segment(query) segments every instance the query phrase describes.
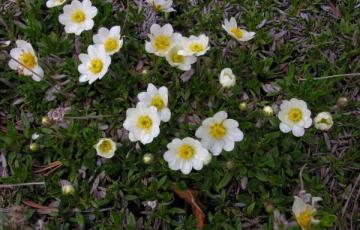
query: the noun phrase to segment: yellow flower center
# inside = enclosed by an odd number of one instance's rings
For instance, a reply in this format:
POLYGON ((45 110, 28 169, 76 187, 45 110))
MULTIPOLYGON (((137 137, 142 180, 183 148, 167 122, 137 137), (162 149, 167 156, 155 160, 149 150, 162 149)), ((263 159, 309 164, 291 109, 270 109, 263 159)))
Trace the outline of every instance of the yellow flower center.
POLYGON ((310 227, 313 214, 313 208, 308 206, 309 207, 306 207, 304 211, 299 214, 296 218, 299 225, 304 229, 308 229, 310 227))
POLYGON ((196 42, 192 43, 189 45, 189 49, 193 52, 201 52, 205 49, 204 45, 200 43, 194 43, 196 42))
POLYGON ((213 138, 217 139, 221 139, 225 136, 226 132, 226 129, 222 123, 213 123, 215 124, 211 125, 210 129, 210 133, 213 138))
POLYGON ((157 12, 161 12, 163 9, 162 5, 158 4, 155 4, 154 6, 154 10, 157 12))
POLYGON ((112 149, 112 145, 110 141, 108 140, 103 140, 101 144, 100 143, 99 148, 101 152, 106 154, 110 152, 112 149))
POLYGON ((167 50, 170 46, 170 37, 166 35, 160 35, 155 38, 154 39, 154 47, 156 51, 162 51, 167 50))
POLYGON ((153 122, 151 118, 147 115, 143 115, 138 118, 138 124, 137 124, 139 128, 144 129, 148 131, 149 131, 152 126, 153 122))
POLYGON ((185 58, 181 55, 177 54, 177 52, 174 52, 171 56, 171 58, 172 62, 177 63, 183 63, 184 59, 185 58))
POLYGON ((321 118, 319 122, 320 123, 327 124, 325 125, 330 125, 330 124, 329 120, 325 118, 321 118))
POLYGON ((84 11, 79 9, 79 10, 74 11, 72 15, 71 16, 72 21, 76 23, 82 23, 84 20, 85 22, 86 16, 84 12, 84 11))
POLYGON ((93 58, 89 64, 89 68, 90 72, 94 73, 92 74, 97 74, 101 72, 103 68, 103 64, 102 60, 98 58, 94 58, 94 60, 93 58))
POLYGON ((28 68, 31 69, 35 67, 37 63, 36 58, 33 53, 27 52, 25 52, 21 54, 19 58, 19 62, 21 63, 28 68))
POLYGON ((243 37, 243 32, 239 29, 241 28, 235 27, 234 27, 230 30, 231 32, 235 37, 239 39, 243 37))
POLYGON ((155 106, 157 109, 158 110, 160 111, 161 110, 165 107, 165 105, 164 101, 160 95, 156 95, 152 97, 152 100, 150 104, 153 106, 155 106))
POLYGON ((184 144, 185 145, 181 145, 178 149, 178 154, 181 159, 188 160, 193 158, 195 154, 195 152, 194 148, 190 145, 184 144))
POLYGON ((288 116, 289 120, 295 123, 299 122, 302 118, 303 116, 302 111, 298 108, 293 108, 288 112, 288 116))
POLYGON ((118 47, 118 40, 117 40, 113 38, 108 38, 104 43, 104 45, 106 52, 110 52, 115 51, 118 47))
POLYGON ((58 4, 61 4, 65 2, 67 0, 56 0, 57 5, 58 4))

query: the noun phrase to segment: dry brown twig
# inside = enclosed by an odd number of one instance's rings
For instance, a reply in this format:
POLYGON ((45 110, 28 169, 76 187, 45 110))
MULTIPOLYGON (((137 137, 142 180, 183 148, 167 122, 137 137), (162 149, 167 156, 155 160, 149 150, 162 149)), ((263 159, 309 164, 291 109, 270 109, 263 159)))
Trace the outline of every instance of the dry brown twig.
POLYGON ((46 176, 50 174, 56 170, 63 166, 62 162, 58 161, 54 161, 56 162, 53 162, 49 164, 41 166, 36 166, 34 167, 39 168, 34 172, 37 174, 44 174, 42 175, 46 176))

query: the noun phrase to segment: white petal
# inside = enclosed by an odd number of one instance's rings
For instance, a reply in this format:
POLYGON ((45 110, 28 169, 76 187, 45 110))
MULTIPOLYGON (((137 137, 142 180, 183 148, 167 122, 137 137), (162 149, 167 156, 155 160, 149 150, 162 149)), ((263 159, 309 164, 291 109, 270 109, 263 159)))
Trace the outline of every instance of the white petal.
POLYGON ((279 126, 280 130, 284 133, 287 133, 291 131, 291 128, 287 125, 285 123, 281 122, 279 126))
POLYGON ((230 129, 229 128, 228 133, 231 138, 233 138, 234 141, 242 141, 244 137, 244 136, 243 132, 240 129, 236 128, 232 128, 234 129, 230 129))
POLYGON ((182 166, 181 168, 181 172, 186 175, 190 173, 192 168, 192 166, 190 162, 185 162, 182 166))
POLYGON ((227 117, 227 113, 225 111, 221 111, 217 113, 213 116, 213 117, 215 121, 220 122, 224 121, 227 117))
POLYGON ((160 116, 161 121, 166 122, 168 122, 170 120, 171 116, 171 114, 170 109, 166 108, 164 108, 161 112, 161 118, 160 116))
POLYGON ((292 132, 294 136, 299 137, 303 136, 305 132, 304 128, 299 126, 295 126, 293 127, 292 128, 292 132))
POLYGON ((213 144, 213 145, 211 149, 210 150, 213 154, 215 156, 220 155, 221 151, 222 151, 222 147, 223 147, 220 141, 219 143, 218 141, 214 143, 213 144))
POLYGON ((223 147, 225 151, 231 151, 235 148, 234 147, 235 142, 227 138, 225 138, 224 141, 224 145, 223 147))

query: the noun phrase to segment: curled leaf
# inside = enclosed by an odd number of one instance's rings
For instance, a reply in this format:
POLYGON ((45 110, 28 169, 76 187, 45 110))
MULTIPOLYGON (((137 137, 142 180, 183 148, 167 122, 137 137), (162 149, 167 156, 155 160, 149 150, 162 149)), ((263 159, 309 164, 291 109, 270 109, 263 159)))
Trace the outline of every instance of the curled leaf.
POLYGON ((197 229, 203 229, 205 225, 205 215, 201 208, 203 206, 199 201, 197 198, 197 192, 194 190, 189 189, 181 190, 178 187, 176 183, 173 183, 172 186, 173 191, 188 204, 191 205, 194 215, 197 221, 197 226, 196 224, 197 229))
POLYGON ((275 82, 271 82, 271 83, 264 84, 262 85, 262 89, 267 93, 277 93, 281 91, 281 87, 276 83, 275 82))

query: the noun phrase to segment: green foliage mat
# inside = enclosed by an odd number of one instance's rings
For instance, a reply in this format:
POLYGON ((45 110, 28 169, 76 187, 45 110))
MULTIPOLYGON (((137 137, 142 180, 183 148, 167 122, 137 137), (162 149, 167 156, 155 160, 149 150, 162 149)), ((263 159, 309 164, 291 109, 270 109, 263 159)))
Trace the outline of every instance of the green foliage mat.
POLYGON ((65 33, 63 27, 58 21, 58 15, 62 13, 62 7, 47 9, 43 0, 24 0, 18 1, 0 0, 0 40, 11 40, 11 46, 1 48, 0 61, 0 149, 7 162, 0 167, 2 173, 6 171, 9 176, 0 178, 1 184, 13 184, 45 180, 45 186, 25 186, 0 189, 0 225, 6 226, 9 222, 21 229, 44 221, 47 229, 194 229, 197 223, 190 206, 173 193, 171 186, 176 181, 180 187, 196 190, 205 214, 205 229, 274 229, 274 211, 278 210, 288 221, 294 221, 291 211, 293 196, 300 191, 299 170, 306 163, 303 179, 306 191, 323 198, 317 217, 323 221, 316 228, 356 229, 359 224, 359 173, 360 169, 359 140, 359 77, 339 77, 317 80, 316 78, 338 74, 360 73, 359 25, 360 11, 355 0, 340 1, 336 6, 324 1, 251 1, 194 1, 197 5, 191 5, 189 1, 174 1, 175 13, 157 15, 157 24, 171 23, 176 31, 186 36, 206 33, 210 38, 211 49, 193 65, 194 73, 188 80, 183 72, 172 67, 164 59, 145 52, 144 45, 147 32, 143 30, 145 15, 134 1, 91 1, 98 9, 93 30, 84 32, 78 37, 65 33), (232 152, 223 152, 200 171, 193 171, 187 176, 169 169, 162 157, 168 143, 175 137, 194 136, 200 121, 222 110, 226 110, 231 118, 238 121, 245 137, 232 152), (137 93, 145 91, 148 83, 169 88, 169 107, 172 113, 170 122, 161 124, 161 133, 152 143, 144 146, 129 142, 122 127, 127 107, 135 107, 137 93), (78 54, 86 50, 98 28, 120 25, 125 42, 120 52, 112 56, 112 63, 106 76, 90 85, 79 83, 78 54), (265 117, 262 113, 262 107, 295 97, 306 101, 314 117, 318 112, 332 111, 335 126, 328 132, 321 132, 312 127, 300 138, 279 132, 277 116, 265 117), (27 77, 20 76, 7 65, 9 58, 6 54, 13 48, 16 39, 23 39, 31 43, 38 55, 45 74, 44 81, 36 82, 27 77), (256 33, 255 39, 243 44, 237 43, 221 27, 223 20, 236 15, 240 25, 256 33), (46 127, 40 122, 49 110, 60 106, 70 106, 68 129, 57 126, 46 127), (93 146, 104 134, 121 144, 113 158, 105 161, 97 156, 93 146), (228 90, 222 90, 218 80, 220 70, 230 66, 237 77, 237 85, 228 90), (35 173, 37 166, 47 164, 60 160, 63 165, 47 175, 35 173), (59 212, 40 213, 26 205, 23 201, 31 201, 44 206, 56 206, 59 212), (71 181, 76 189, 73 196, 62 195, 59 182, 62 178, 71 181), (61 90, 53 101, 46 100, 46 92, 53 86, 61 83, 61 90), (31 135, 36 132, 41 135, 36 141, 40 147, 35 153, 29 150, 31 135), (347 96, 350 105, 342 109, 334 107, 339 96, 347 96), (281 91, 264 92, 264 84, 275 84, 281 87, 281 91), (144 165, 142 158, 145 153, 153 153, 154 163, 144 165), (240 111, 239 104, 245 100, 250 107, 245 111, 240 111), (156 208, 149 207, 149 201, 156 201, 156 208))

